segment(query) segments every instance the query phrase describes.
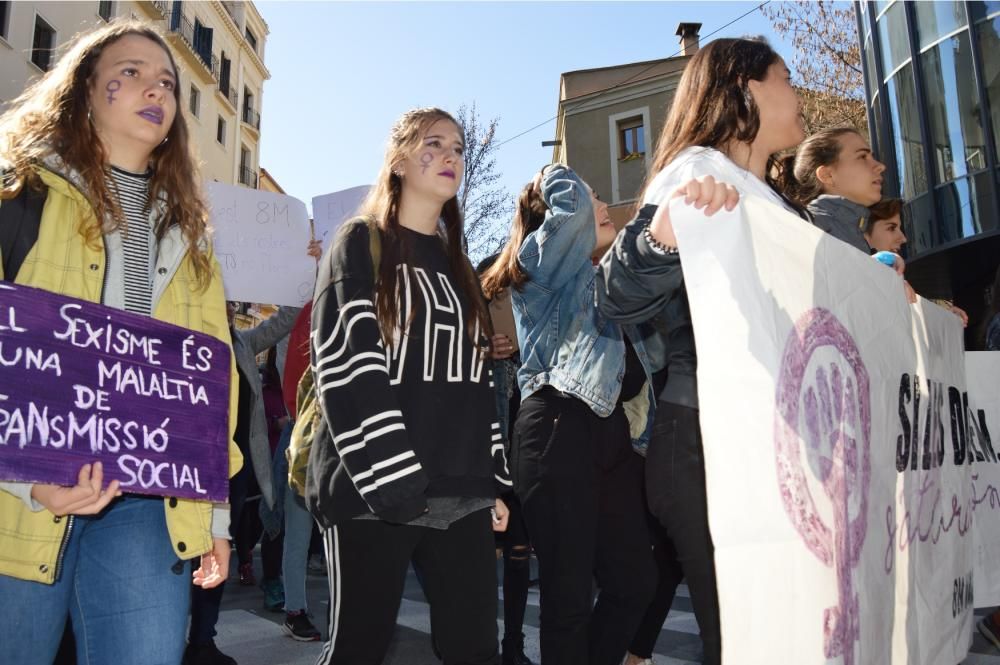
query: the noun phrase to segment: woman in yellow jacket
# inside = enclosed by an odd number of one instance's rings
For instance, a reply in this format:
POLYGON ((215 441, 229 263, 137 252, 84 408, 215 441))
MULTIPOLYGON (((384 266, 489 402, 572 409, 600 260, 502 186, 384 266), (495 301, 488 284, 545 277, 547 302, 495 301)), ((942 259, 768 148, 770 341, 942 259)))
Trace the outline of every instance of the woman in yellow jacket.
MULTIPOLYGON (((51 71, 26 90, 0 118, 0 156, 3 172, 0 206, 28 190, 45 194, 37 238, 13 274, 0 275, 3 279, 146 315, 229 341, 221 276, 206 234, 207 215, 183 117, 176 64, 163 38, 145 23, 118 21, 79 38, 51 71)), ((121 493, 116 480, 104 485, 100 463, 82 466, 75 487, 0 482, 0 662, 27 665, 52 663, 68 615, 76 635, 78 663, 177 664, 181 661, 190 595, 189 559, 202 557, 194 582, 207 588, 218 585, 229 571, 228 506, 175 498, 159 499, 121 493)), ((230 474, 242 465, 238 450, 230 444, 230 474)), ((236 410, 235 382, 230 395, 230 435, 236 410)))

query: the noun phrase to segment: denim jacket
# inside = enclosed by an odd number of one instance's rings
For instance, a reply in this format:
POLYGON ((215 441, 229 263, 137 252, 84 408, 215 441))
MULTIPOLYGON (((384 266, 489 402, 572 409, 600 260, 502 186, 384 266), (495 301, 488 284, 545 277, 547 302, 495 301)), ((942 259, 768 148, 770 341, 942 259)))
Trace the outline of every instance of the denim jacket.
POLYGON ((530 278, 521 290, 511 292, 522 363, 517 375, 522 400, 547 385, 582 400, 599 417, 608 417, 616 407, 625 370, 625 334, 633 345, 646 375, 646 385, 640 395, 624 404, 633 445, 637 452, 644 454, 653 420, 655 404, 649 360, 638 327, 617 324, 600 313, 595 304, 596 269, 590 259, 597 238, 589 189, 572 170, 562 164, 547 167, 542 180, 542 195, 549 209, 541 226, 525 238, 518 255, 520 265, 530 278))

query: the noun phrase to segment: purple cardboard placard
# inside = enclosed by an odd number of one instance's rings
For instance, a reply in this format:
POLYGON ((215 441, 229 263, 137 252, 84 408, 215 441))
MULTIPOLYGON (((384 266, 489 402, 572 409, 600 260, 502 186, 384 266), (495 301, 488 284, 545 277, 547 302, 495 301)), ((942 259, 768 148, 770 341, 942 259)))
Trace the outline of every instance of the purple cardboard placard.
POLYGON ((214 337, 146 317, 20 285, 0 281, 0 480, 75 485, 82 465, 101 460, 106 483, 118 479, 124 492, 191 498, 220 502, 229 500, 228 423, 231 355, 227 345, 214 337))

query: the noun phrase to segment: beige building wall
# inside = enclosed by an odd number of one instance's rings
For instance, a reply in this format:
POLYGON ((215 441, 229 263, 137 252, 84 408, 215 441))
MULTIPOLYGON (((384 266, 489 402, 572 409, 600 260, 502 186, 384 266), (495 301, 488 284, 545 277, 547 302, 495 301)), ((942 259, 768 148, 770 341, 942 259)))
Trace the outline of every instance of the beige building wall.
POLYGON ((662 129, 681 75, 689 57, 680 57, 563 74, 560 89, 561 97, 556 129, 556 143, 552 160, 568 164, 609 204, 609 212, 616 227, 620 228, 630 219, 651 165, 657 139, 662 129), (622 132, 624 128, 642 126, 645 151, 625 156, 622 149, 622 132))
POLYGON ((126 0, 107 2, 36 2, 22 0, 5 4, 7 14, 0 23, 0 104, 5 104, 20 94, 29 83, 42 75, 43 70, 32 61, 35 27, 42 22, 54 30, 53 63, 61 56, 72 37, 82 31, 91 30, 116 17, 129 17, 150 21, 166 34, 179 68, 182 109, 189 122, 193 147, 201 159, 204 178, 222 182, 257 187, 259 178, 260 120, 264 82, 271 77, 264 63, 264 57, 268 27, 252 2, 221 2, 216 0, 191 2, 126 0))

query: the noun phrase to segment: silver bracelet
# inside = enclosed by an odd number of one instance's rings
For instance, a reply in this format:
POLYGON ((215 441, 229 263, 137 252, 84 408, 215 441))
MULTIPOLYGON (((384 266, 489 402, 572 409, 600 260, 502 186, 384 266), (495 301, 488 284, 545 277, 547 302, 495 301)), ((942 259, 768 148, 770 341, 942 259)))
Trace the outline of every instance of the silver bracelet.
POLYGON ((678 248, 665 245, 654 238, 648 225, 643 230, 644 238, 654 252, 661 255, 678 254, 678 248))

